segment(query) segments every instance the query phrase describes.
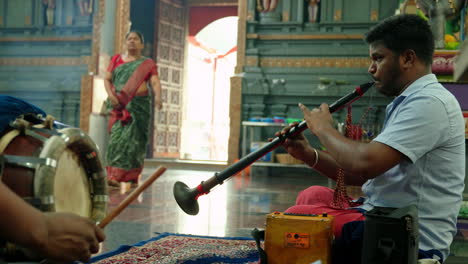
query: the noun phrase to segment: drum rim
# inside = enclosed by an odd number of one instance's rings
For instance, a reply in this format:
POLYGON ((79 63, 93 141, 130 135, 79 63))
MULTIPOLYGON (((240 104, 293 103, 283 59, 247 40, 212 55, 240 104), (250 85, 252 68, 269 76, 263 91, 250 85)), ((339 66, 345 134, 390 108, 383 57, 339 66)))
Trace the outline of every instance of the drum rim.
MULTIPOLYGON (((85 170, 91 179, 90 190, 92 208, 90 214, 90 218, 97 222, 101 221, 105 216, 107 209, 108 194, 107 187, 107 180, 106 172, 103 168, 99 151, 97 146, 86 133, 77 128, 65 128, 58 130, 58 135, 52 135, 49 139, 45 141, 39 156, 41 158, 51 158, 57 161, 60 157, 65 149, 69 149, 76 150, 79 146, 79 152, 77 153, 83 161, 83 165, 85 170)), ((39 164, 36 168, 34 180, 34 196, 41 199, 44 209, 48 209, 47 211, 55 212, 54 185, 57 166, 54 167, 47 164, 39 164), (43 188, 43 186, 48 186, 48 188, 43 188)))

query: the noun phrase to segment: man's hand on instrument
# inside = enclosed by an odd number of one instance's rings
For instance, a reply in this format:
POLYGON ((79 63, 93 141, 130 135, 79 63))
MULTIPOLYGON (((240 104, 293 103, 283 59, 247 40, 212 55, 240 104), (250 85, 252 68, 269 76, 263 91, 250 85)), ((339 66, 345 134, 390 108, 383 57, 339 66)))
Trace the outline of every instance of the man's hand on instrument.
POLYGON ((321 104, 319 108, 315 108, 310 110, 303 104, 299 103, 299 107, 304 114, 304 118, 307 124, 308 129, 314 134, 318 131, 323 129, 333 127, 333 119, 331 114, 329 110, 329 106, 325 103, 321 104))
POLYGON ((68 213, 44 213, 48 233, 47 240, 42 246, 41 251, 48 259, 56 261, 72 261, 79 260, 84 262, 88 261, 93 253, 97 253, 99 250, 99 242, 101 242, 105 239, 105 235, 102 229, 96 226, 94 222, 87 218, 81 217, 77 215, 68 213))
MULTIPOLYGON (((303 133, 300 133, 293 137, 288 138, 287 137, 283 143, 283 145, 284 149, 290 154, 297 159, 302 160, 304 161, 306 149, 311 147, 308 141, 304 136, 303 133)), ((291 128, 296 126, 300 123, 296 122, 293 122, 288 126, 277 132, 275 134, 276 137, 286 134, 291 128)), ((269 139, 270 141, 273 139, 269 139)))

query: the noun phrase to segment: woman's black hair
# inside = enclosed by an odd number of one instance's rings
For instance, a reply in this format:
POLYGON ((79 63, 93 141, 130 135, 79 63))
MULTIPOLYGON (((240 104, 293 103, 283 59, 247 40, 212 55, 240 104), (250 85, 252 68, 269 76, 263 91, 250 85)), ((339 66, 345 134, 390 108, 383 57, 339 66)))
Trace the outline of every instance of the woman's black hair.
POLYGON ((142 33, 138 31, 134 30, 129 31, 125 36, 125 39, 127 39, 130 34, 133 33, 137 34, 137 35, 140 39, 140 40, 144 45, 144 38, 142 33))

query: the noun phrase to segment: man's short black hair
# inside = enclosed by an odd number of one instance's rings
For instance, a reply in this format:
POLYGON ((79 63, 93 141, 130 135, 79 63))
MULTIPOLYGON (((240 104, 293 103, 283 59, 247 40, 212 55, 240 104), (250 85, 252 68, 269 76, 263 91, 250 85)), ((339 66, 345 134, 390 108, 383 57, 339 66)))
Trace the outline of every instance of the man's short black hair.
POLYGON ((413 50, 420 59, 428 65, 432 64, 434 49, 434 38, 430 26, 425 19, 417 15, 403 14, 405 15, 398 15, 387 18, 382 21, 370 30, 365 36, 365 40, 368 44, 377 43, 381 43, 398 55, 404 51, 409 49, 413 50))

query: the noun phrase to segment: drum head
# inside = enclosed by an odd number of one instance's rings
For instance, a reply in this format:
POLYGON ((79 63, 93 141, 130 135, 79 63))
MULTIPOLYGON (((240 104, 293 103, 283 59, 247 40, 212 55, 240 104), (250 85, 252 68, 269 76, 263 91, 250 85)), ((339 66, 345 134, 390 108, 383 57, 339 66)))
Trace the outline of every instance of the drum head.
POLYGON ((90 196, 90 183, 84 168, 80 163, 78 155, 70 150, 64 150, 61 155, 58 162, 55 177, 54 189, 55 207, 56 212, 69 212, 77 214, 84 217, 91 217, 92 203, 90 196))

